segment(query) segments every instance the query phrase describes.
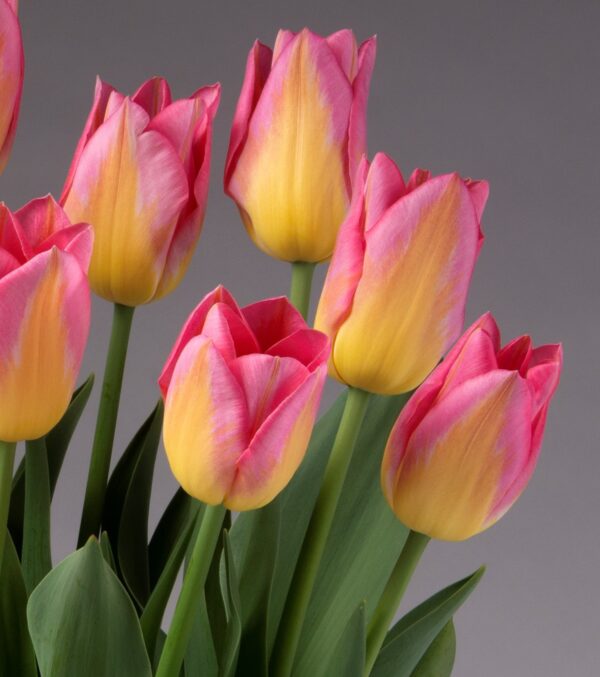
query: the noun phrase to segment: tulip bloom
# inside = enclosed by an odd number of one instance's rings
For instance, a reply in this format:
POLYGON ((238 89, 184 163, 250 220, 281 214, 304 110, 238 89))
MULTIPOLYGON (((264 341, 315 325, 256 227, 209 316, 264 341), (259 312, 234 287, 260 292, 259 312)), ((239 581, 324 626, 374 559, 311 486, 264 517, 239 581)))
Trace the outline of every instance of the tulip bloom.
POLYGON ((63 192, 62 202, 71 219, 92 223, 96 239, 89 274, 91 287, 102 298, 125 305, 135 306, 155 300, 167 294, 176 287, 185 273, 201 231, 208 191, 212 127, 220 96, 220 85, 202 88, 189 98, 172 102, 168 83, 160 78, 155 78, 143 84, 132 97, 126 97, 98 79, 93 107, 76 150, 63 192))
POLYGON ((361 157, 366 149, 366 112, 370 80, 375 58, 376 42, 373 37, 358 47, 352 31, 342 30, 324 39, 306 29, 296 34, 286 30, 279 31, 273 50, 257 41, 249 54, 244 81, 233 122, 225 173, 225 189, 238 205, 244 223, 255 244, 267 254, 286 261, 320 262, 331 257, 339 227, 347 211, 351 194, 351 184, 361 157))
POLYGON ((487 314, 472 325, 449 354, 416 392, 401 413, 388 441, 382 467, 382 486, 388 502, 399 519, 413 530, 444 540, 463 540, 489 527, 502 517, 522 493, 534 471, 540 450, 549 404, 558 384, 562 365, 562 349, 560 345, 545 345, 534 349, 529 336, 519 337, 501 348, 499 330, 492 316, 487 314))
POLYGON ((0 0, 0 174, 5 168, 15 135, 21 98, 23 83, 24 59, 20 26, 17 16, 17 0, 0 0))
POLYGON ((261 507, 270 501, 287 485, 304 456, 316 416, 325 377, 329 345, 326 337, 319 332, 309 329, 300 315, 285 298, 268 299, 239 309, 233 297, 221 286, 204 298, 186 322, 160 377, 159 382, 165 401, 164 442, 171 468, 178 481, 189 494, 211 505, 223 504, 232 510, 247 510, 261 507))
POLYGON ((415 388, 434 367, 459 334, 463 326, 466 297, 473 269, 482 241, 480 219, 488 194, 487 182, 462 180, 456 173, 433 177, 426 171, 416 170, 406 185, 396 165, 385 154, 376 154, 371 166, 364 160, 358 170, 353 203, 340 232, 317 311, 315 327, 328 335, 332 342, 329 374, 348 385, 380 394, 398 394, 415 388))
POLYGON ((39 438, 48 432, 60 419, 68 406, 79 370, 88 335, 90 319, 90 296, 86 273, 92 249, 92 232, 87 224, 72 225, 58 204, 49 196, 31 202, 14 214, 0 202, 0 355, 0 441, 9 442, 39 438))

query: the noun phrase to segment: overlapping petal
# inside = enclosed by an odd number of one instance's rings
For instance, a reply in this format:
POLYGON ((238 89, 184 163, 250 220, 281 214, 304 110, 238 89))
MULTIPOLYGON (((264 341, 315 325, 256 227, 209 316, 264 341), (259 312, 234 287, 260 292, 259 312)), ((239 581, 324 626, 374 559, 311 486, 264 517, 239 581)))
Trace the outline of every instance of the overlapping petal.
POLYGON ((5 168, 15 136, 22 93, 24 69, 24 59, 21 32, 17 12, 16 3, 0 0, 0 175, 5 168))

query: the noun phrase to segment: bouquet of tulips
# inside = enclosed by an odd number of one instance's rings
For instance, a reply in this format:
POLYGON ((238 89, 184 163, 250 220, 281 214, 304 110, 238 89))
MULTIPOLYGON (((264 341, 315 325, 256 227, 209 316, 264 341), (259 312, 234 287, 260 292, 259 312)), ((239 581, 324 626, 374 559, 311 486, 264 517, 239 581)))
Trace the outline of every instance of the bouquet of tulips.
MULTIPOLYGON (((359 46, 348 29, 323 38, 307 30, 279 32, 273 50, 257 41, 251 49, 232 127, 224 183, 252 240, 266 254, 291 263, 291 293, 241 307, 223 285, 203 296, 176 337, 158 380, 159 402, 110 471, 133 309, 167 296, 184 277, 200 234, 208 193, 212 128, 220 98, 220 85, 204 86, 187 99, 173 100, 166 80, 154 77, 128 97, 100 80, 60 198, 37 198, 15 212, 0 204, 0 674, 4 677, 218 677, 240 676, 445 677, 452 672, 455 650, 454 615, 482 578, 483 568, 442 589, 393 624, 402 596, 430 539, 464 540, 493 525, 520 496, 536 467, 549 405, 559 380, 562 358, 560 345, 534 346, 527 335, 502 345, 495 320, 488 312, 462 334, 468 286, 483 239, 480 223, 488 195, 488 183, 416 169, 407 180, 386 154, 365 158, 366 108, 376 49, 374 37, 359 46), (90 290, 114 304, 114 315, 76 552, 53 564, 50 546, 50 505, 69 443, 92 389, 93 377, 75 389, 90 323, 90 290), (161 438, 179 488, 150 536, 147 522, 154 468, 161 438), (308 322, 313 270, 330 262, 312 328, 308 322), (329 411, 316 422, 327 374, 346 387, 329 411), (24 441, 24 460, 15 468, 15 449, 24 441), (164 611, 171 596, 177 601, 170 621, 164 611)), ((0 166, 6 163, 17 122, 23 74, 23 54, 15 0, 0 0, 0 166)))

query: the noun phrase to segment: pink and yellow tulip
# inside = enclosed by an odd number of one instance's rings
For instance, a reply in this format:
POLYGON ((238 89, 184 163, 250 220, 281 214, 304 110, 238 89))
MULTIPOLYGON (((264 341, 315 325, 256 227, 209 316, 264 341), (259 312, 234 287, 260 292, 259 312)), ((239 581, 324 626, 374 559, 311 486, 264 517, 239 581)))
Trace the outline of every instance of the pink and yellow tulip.
POLYGON ((226 289, 219 287, 204 298, 188 319, 167 361, 159 382, 165 401, 164 442, 171 469, 180 484, 190 495, 211 505, 223 504, 232 510, 247 510, 260 507, 271 501, 289 482, 304 457, 317 412, 324 383, 329 346, 327 338, 319 332, 309 329, 300 315, 285 298, 268 299, 239 309, 235 301, 226 289))
POLYGON ((80 367, 88 335, 90 319, 90 294, 86 274, 92 250, 92 231, 87 224, 72 225, 59 205, 49 196, 31 202, 14 214, 0 202, 0 354, 0 440, 7 442, 38 438, 45 434, 60 420, 68 405, 80 367))
POLYGON ((503 516, 522 493, 534 471, 540 450, 549 404, 558 384, 562 365, 562 349, 560 345, 545 345, 535 349, 529 336, 519 337, 501 348, 499 330, 492 316, 487 314, 472 325, 447 356, 415 393, 402 412, 392 431, 385 452, 381 476, 383 489, 388 502, 399 519, 413 530, 444 540, 463 540, 491 526, 503 516))
POLYGON ((255 244, 267 254, 286 261, 320 262, 331 257, 339 227, 345 216, 351 197, 351 184, 362 155, 366 149, 366 113, 369 88, 376 50, 375 37, 358 46, 351 30, 342 30, 324 38, 305 29, 298 33, 280 30, 273 50, 257 41, 249 53, 244 81, 233 122, 225 173, 225 189, 238 205, 244 224, 255 244))
POLYGON ((94 226, 95 240, 89 274, 91 287, 102 298, 125 305, 135 306, 155 300, 171 292, 178 284, 186 271, 201 231, 208 191, 213 120, 219 104, 220 88, 218 84, 200 89, 188 99, 173 101, 167 82, 159 77, 145 82, 132 97, 126 97, 98 79, 94 103, 77 148, 63 191, 62 202, 72 220, 84 220, 94 226))
POLYGON ((315 326, 329 336, 332 342, 330 374, 348 385, 380 394, 396 394, 412 390, 426 377, 462 330, 467 293, 474 265, 482 243, 480 219, 488 194, 487 182, 464 180, 454 173, 432 178, 428 171, 416 170, 406 184, 392 159, 381 153, 376 155, 371 166, 364 159, 358 171, 352 206, 341 229, 318 307, 315 326))
POLYGON ((10 153, 16 131, 23 84, 24 61, 21 32, 17 13, 18 7, 17 0, 0 0, 0 174, 4 170, 10 153))

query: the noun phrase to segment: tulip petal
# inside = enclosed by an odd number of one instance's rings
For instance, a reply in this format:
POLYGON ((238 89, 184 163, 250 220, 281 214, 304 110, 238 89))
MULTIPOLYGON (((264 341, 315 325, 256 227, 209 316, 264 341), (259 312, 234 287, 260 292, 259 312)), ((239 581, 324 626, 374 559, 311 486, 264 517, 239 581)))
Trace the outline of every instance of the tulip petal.
POLYGON ((204 297, 188 318, 179 335, 166 362, 158 381, 163 397, 166 397, 167 391, 178 359, 187 344, 194 337, 201 333, 208 314, 212 306, 218 303, 225 304, 232 308, 241 318, 241 313, 234 298, 224 286, 220 285, 204 297))
POLYGON ((0 440, 13 441, 38 438, 47 433, 59 420, 67 408, 81 363, 89 329, 90 309, 89 289, 85 275, 74 256, 55 248, 36 256, 30 261, 0 279, 0 372, 0 440))
POLYGON ((213 341, 215 346, 227 363, 233 361, 237 357, 258 351, 258 345, 250 329, 239 311, 224 303, 217 303, 210 308, 202 329, 202 334, 213 341))
POLYGON ((151 118, 158 114, 171 104, 172 100, 170 88, 167 81, 161 77, 155 77, 150 79, 141 85, 131 98, 133 102, 141 106, 151 118))
POLYGON ((354 81, 358 68, 358 49, 353 32, 349 29, 342 29, 331 35, 326 38, 327 43, 335 55, 342 70, 346 75, 350 82, 354 81))
MULTIPOLYGON (((186 111, 191 114, 189 130, 186 138, 181 136, 182 127, 174 128, 172 120, 163 125, 162 132, 177 147, 188 176, 192 179, 188 204, 180 216, 169 247, 162 277, 155 295, 155 299, 165 296, 177 286, 187 270, 200 235, 204 219, 209 185, 213 123, 219 106, 221 87, 217 84, 198 90, 190 100, 192 110, 186 111), (202 117, 196 119, 198 111, 202 117)), ((151 128, 161 116, 157 116, 150 126, 151 128)))
POLYGON ((92 107, 85 124, 84 129, 78 143, 69 169, 60 200, 63 205, 71 186, 74 174, 82 153, 90 138, 105 120, 107 108, 109 100, 113 94, 117 94, 112 86, 97 77, 95 87, 94 99, 92 107))
POLYGON ((528 367, 532 353, 532 342, 530 336, 521 336, 510 342, 499 351, 497 357, 498 367, 502 369, 513 370, 517 371, 524 377, 526 376, 528 367))
POLYGON ((468 288, 478 249, 479 228, 467 188, 457 174, 438 177, 427 182, 395 203, 367 233, 363 268, 353 301, 352 311, 340 328, 334 342, 332 357, 336 369, 348 384, 382 394, 391 394, 409 391, 422 382, 461 331, 468 288))
POLYGON ((259 508, 271 501, 288 483, 298 468, 306 452, 316 416, 326 374, 324 364, 314 372, 269 415, 255 434, 248 448, 237 461, 235 479, 224 501, 225 505, 232 510, 246 510, 259 508))
POLYGON ((241 311, 245 319, 255 336, 261 351, 265 352, 291 334, 306 328, 306 324, 302 316, 286 297, 276 297, 245 306, 241 311))
POLYGON ((0 202, 0 248, 4 250, 21 264, 31 258, 32 252, 21 226, 18 222, 14 215, 6 206, 3 202, 0 202))
POLYGON ((275 63, 285 49, 292 40, 296 37, 297 33, 286 29, 280 29, 277 34, 274 45, 272 54, 271 63, 272 66, 275 63))
POLYGON ((362 156, 367 152, 367 106, 371 79, 376 57, 377 43, 376 37, 372 37, 361 45, 358 52, 358 71, 353 83, 353 101, 350 115, 348 131, 348 142, 349 172, 351 181, 354 182, 354 178, 362 156))
POLYGON ((275 62, 248 125, 246 138, 235 165, 229 165, 226 184, 227 191, 238 204, 248 232, 257 245, 266 252, 284 260, 318 261, 327 259, 333 250, 336 235, 348 205, 349 176, 345 165, 347 134, 353 95, 351 86, 325 40, 304 29, 289 42, 275 62))
POLYGON ((229 146, 225 166, 225 191, 230 194, 228 186, 248 131, 248 124, 271 68, 271 61, 273 54, 270 48, 256 40, 248 56, 242 88, 232 123, 229 146))
POLYGON ((23 50, 20 26, 16 14, 16 6, 12 6, 4 1, 0 0, 0 134, 0 175, 6 165, 15 136, 22 91, 24 64, 23 50))
MULTIPOLYGON (((365 247, 363 214, 365 203, 364 190, 369 166, 367 160, 363 158, 357 174, 356 184, 351 205, 347 216, 340 229, 336 245, 324 284, 316 314, 315 328, 333 338, 351 310, 355 292, 362 273, 365 247)), ((330 360, 329 370, 338 378, 333 360, 330 360)))
POLYGON ((405 447, 397 447, 391 440, 384 453, 400 455, 394 490, 389 494, 389 482, 383 482, 387 498, 399 518, 410 528, 444 540, 463 540, 488 527, 497 517, 491 515, 496 502, 519 475, 528 460, 531 438, 531 396, 526 381, 515 372, 497 370, 463 383, 431 409, 414 432, 405 447))
POLYGON ((171 469, 179 484, 192 496, 209 504, 221 504, 234 479, 236 462, 248 443, 248 416, 242 389, 219 353, 210 340, 202 336, 197 336, 189 341, 179 356, 166 396, 164 431, 164 444, 171 469))
POLYGON ((318 365, 327 360, 330 349, 330 344, 328 338, 321 332, 309 329, 302 329, 284 338, 273 345, 266 351, 268 355, 284 357, 291 357, 297 360, 311 371, 318 365))
POLYGON ((366 181, 365 192, 365 202, 366 218, 364 228, 365 232, 378 222, 388 208, 392 206, 406 191, 406 187, 401 172, 391 158, 384 153, 377 153, 372 161, 366 181))
POLYGON ((101 296, 112 301, 133 306, 152 301, 162 275, 168 244, 172 238, 178 217, 188 198, 188 181, 180 161, 173 147, 162 135, 152 131, 142 132, 148 121, 147 113, 136 104, 125 99, 120 109, 98 129, 82 152, 64 208, 72 221, 86 221, 94 226, 95 242, 89 273, 91 287, 101 296))

